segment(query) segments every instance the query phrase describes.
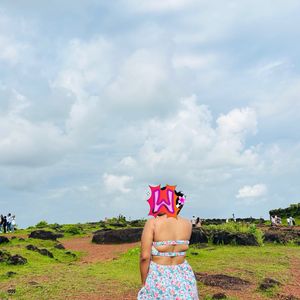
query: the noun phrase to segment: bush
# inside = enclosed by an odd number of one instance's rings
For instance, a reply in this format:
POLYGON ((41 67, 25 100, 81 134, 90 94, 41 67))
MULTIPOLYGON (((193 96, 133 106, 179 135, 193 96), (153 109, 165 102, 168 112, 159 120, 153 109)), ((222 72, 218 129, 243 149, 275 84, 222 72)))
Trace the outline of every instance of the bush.
POLYGON ((65 229, 64 231, 67 233, 74 235, 80 234, 82 233, 82 229, 79 227, 74 225, 72 226, 71 226, 65 229))
POLYGON ((39 228, 43 228, 48 226, 48 223, 44 220, 40 221, 39 223, 37 223, 35 227, 39 228))

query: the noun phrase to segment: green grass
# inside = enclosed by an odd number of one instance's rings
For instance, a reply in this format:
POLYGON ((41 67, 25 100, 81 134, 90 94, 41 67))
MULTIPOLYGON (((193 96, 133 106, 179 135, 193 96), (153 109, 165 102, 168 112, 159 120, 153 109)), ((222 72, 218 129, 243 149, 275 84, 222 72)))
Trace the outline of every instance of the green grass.
MULTIPOLYGON (((14 240, 2 248, 13 254, 20 254, 28 259, 28 264, 21 266, 10 266, 3 263, 0 264, 0 299, 71 299, 79 294, 83 297, 91 294, 102 295, 112 295, 110 299, 121 299, 121 295, 133 290, 137 292, 140 286, 139 261, 139 247, 130 250, 115 260, 90 264, 81 264, 63 250, 53 248, 55 242, 30 239, 24 241, 14 240), (32 244, 40 248, 46 248, 54 254, 55 260, 25 249, 26 244, 32 244), (7 290, 10 286, 16 288, 16 293, 8 297, 7 290), (4 275, 10 270, 18 273, 10 278, 4 275), (38 282, 37 286, 28 284, 31 280, 38 282)), ((265 277, 271 277, 283 283, 287 283, 289 276, 289 260, 292 255, 300 257, 299 246, 266 245, 261 247, 218 246, 210 245, 206 248, 198 249, 196 245, 190 247, 187 253, 187 259, 195 272, 219 273, 237 276, 257 284, 265 277)), ((200 293, 204 299, 209 300, 212 294, 211 288, 199 284, 200 293)), ((266 299, 272 295, 272 290, 264 294, 254 291, 260 295, 265 295, 266 299)), ((228 297, 233 300, 238 298, 228 297)), ((77 258, 81 255, 77 253, 77 258)))

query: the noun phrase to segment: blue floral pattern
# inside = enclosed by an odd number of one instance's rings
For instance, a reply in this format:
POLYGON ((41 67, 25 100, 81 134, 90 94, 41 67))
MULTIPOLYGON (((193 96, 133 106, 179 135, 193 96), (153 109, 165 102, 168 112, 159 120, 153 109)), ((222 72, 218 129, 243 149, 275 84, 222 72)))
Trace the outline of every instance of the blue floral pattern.
POLYGON ((157 264, 152 261, 150 263, 148 275, 144 287, 139 291, 137 300, 150 300, 148 299, 157 300, 198 300, 198 294, 196 280, 192 268, 186 260, 182 264, 172 265, 163 265, 157 264))

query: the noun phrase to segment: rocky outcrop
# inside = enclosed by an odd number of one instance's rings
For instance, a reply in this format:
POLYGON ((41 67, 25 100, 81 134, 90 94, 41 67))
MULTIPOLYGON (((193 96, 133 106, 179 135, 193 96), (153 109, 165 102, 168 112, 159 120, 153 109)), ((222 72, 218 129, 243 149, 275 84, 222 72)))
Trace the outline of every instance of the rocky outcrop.
POLYGON ((276 287, 274 286, 278 286, 283 285, 280 282, 274 279, 270 278, 264 278, 262 282, 261 283, 260 282, 259 289, 263 291, 276 287))
POLYGON ((112 230, 102 230, 95 233, 92 239, 92 242, 98 244, 114 244, 129 243, 136 242, 140 241, 143 229, 144 228, 126 228, 128 229, 112 230))
POLYGON ((254 235, 250 233, 233 233, 225 231, 216 231, 212 233, 212 240, 213 244, 225 244, 223 245, 232 244, 248 246, 257 246, 259 245, 254 235))
POLYGON ((22 265, 27 263, 27 259, 17 254, 18 255, 12 255, 6 251, 0 251, 0 263, 3 262, 8 263, 6 264, 17 265, 22 265))
POLYGON ((264 233, 264 241, 267 242, 285 244, 291 241, 295 241, 296 245, 300 239, 300 230, 292 227, 293 228, 285 227, 268 227, 270 228, 265 228, 264 233))
POLYGON ((9 239, 8 238, 4 236, 0 236, 0 244, 2 244, 9 243, 9 239))
POLYGON ((39 248, 35 246, 30 244, 31 245, 27 245, 26 248, 28 250, 37 252, 41 254, 42 255, 47 256, 51 258, 53 258, 54 257, 52 253, 48 250, 44 248, 43 249, 39 249, 39 248))
POLYGON ((59 238, 63 237, 63 234, 54 233, 50 231, 40 230, 35 230, 37 231, 33 231, 29 234, 29 238, 32 238, 46 240, 57 240, 55 239, 59 238))
POLYGON ((190 244, 207 243, 208 243, 208 233, 203 230, 204 229, 198 228, 196 228, 192 230, 192 234, 190 240, 190 244))

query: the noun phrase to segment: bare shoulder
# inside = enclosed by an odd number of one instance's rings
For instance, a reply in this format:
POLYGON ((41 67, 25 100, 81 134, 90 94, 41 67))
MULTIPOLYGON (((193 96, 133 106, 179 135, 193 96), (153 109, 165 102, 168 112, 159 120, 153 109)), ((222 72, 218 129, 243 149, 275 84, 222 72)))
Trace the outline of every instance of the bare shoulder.
POLYGON ((192 224, 190 220, 189 219, 178 216, 178 219, 187 226, 190 227, 192 227, 192 224))
POLYGON ((144 226, 145 227, 153 227, 154 225, 155 218, 151 218, 147 220, 144 226))

